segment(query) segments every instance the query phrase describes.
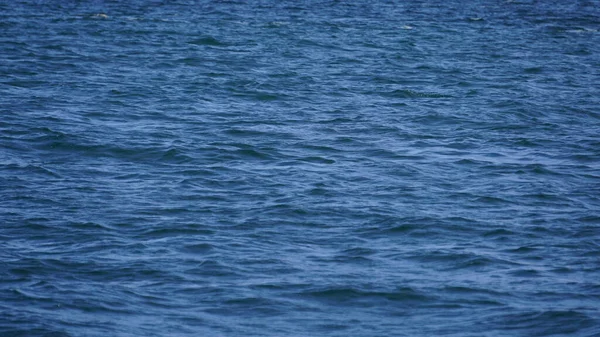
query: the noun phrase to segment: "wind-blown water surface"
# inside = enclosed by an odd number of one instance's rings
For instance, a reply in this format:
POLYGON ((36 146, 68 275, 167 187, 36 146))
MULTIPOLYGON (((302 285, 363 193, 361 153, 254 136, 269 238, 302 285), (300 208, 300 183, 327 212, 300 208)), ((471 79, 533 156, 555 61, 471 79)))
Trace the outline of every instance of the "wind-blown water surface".
POLYGON ((0 1, 0 332, 1 336, 599 336, 600 330, 600 5, 595 1, 156 1, 22 1, 0 1))

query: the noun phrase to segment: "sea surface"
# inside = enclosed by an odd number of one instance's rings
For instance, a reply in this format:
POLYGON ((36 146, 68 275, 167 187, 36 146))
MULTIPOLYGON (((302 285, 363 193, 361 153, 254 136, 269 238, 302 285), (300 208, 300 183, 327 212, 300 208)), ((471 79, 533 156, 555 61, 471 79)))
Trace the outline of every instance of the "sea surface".
POLYGON ((329 336, 600 336, 600 1, 460 0, 431 1, 235 0, 110 1, 0 0, 0 337, 329 336))

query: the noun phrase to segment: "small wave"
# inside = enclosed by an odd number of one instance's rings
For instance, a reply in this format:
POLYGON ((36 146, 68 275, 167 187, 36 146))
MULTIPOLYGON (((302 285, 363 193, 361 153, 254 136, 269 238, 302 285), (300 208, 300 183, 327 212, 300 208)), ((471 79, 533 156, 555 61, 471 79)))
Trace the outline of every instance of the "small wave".
POLYGON ((538 248, 534 247, 530 247, 525 246, 521 247, 503 250, 506 252, 516 254, 527 254, 533 252, 538 251, 538 248))
POLYGON ((209 36, 201 38, 200 38, 188 41, 188 43, 193 45, 208 46, 225 46, 225 43, 213 37, 209 36))
POLYGON ((598 29, 588 28, 573 28, 571 29, 565 29, 564 31, 568 33, 584 34, 587 33, 587 34, 598 33, 599 30, 598 29))
POLYGON ((262 160, 269 159, 272 157, 268 154, 254 149, 240 149, 235 151, 234 150, 234 154, 240 158, 255 159, 260 159, 262 160))
POLYGON ((333 164, 337 162, 335 160, 317 156, 311 156, 309 157, 300 158, 299 160, 305 162, 319 164, 333 164))
POLYGON ((516 233, 510 230, 502 228, 498 228, 500 229, 496 229, 490 230, 484 233, 483 234, 484 237, 504 237, 509 236, 516 235, 516 233))
POLYGON ((359 289, 351 287, 330 287, 320 290, 307 291, 297 294, 301 297, 308 297, 319 301, 332 302, 342 302, 346 303, 350 302, 363 303, 367 303, 372 302, 376 303, 382 300, 394 302, 411 303, 423 303, 431 301, 431 297, 421 293, 409 287, 399 288, 393 291, 373 291, 359 289))
POLYGON ((397 98, 404 98, 408 99, 413 98, 453 98, 453 96, 434 92, 425 92, 417 91, 409 89, 402 89, 400 90, 396 90, 389 92, 383 94, 383 96, 397 98))
POLYGON ((24 174, 35 175, 40 175, 45 176, 49 178, 61 178, 62 176, 54 171, 47 168, 42 165, 28 164, 27 165, 9 164, 4 167, 3 169, 17 172, 21 170, 24 174))
POLYGON ((193 277, 213 277, 211 278, 220 277, 237 277, 244 278, 245 273, 239 272, 239 269, 235 268, 235 269, 230 266, 213 259, 207 259, 202 261, 199 265, 189 268, 183 268, 182 272, 186 275, 193 277))
POLYGON ((234 93, 234 96, 247 97, 253 98, 254 100, 259 101, 263 101, 265 102, 278 100, 284 97, 284 95, 279 94, 270 92, 262 91, 249 90, 245 90, 243 91, 239 90, 234 93))
POLYGON ((91 16, 92 18, 101 19, 107 19, 110 17, 107 14, 103 13, 98 13, 96 14, 95 14, 91 16))
POLYGON ((510 271, 509 274, 514 276, 517 277, 526 277, 528 278, 533 277, 537 277, 541 276, 541 272, 537 270, 533 269, 518 269, 516 270, 510 271))
POLYGON ((480 288, 461 286, 456 285, 458 286, 448 286, 444 287, 444 291, 451 292, 449 293, 468 294, 479 294, 497 296, 501 296, 508 295, 491 289, 480 288))
POLYGON ((413 224, 400 224, 402 225, 395 226, 387 230, 387 232, 392 233, 409 233, 416 230, 420 229, 423 227, 413 224))
POLYGON ((209 235, 214 234, 214 230, 199 228, 194 228, 191 226, 182 227, 166 228, 156 228, 150 229, 140 234, 140 238, 159 238, 179 236, 184 237, 190 237, 196 235, 209 235))

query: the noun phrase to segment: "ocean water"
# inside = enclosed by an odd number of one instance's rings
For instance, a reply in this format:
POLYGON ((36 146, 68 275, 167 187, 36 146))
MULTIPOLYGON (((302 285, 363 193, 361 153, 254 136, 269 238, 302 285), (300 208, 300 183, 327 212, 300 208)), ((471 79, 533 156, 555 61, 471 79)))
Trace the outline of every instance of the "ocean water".
POLYGON ((245 1, 104 1, 0 0, 0 336, 299 336, 600 336, 600 3, 594 0, 340 1, 327 0, 245 1))

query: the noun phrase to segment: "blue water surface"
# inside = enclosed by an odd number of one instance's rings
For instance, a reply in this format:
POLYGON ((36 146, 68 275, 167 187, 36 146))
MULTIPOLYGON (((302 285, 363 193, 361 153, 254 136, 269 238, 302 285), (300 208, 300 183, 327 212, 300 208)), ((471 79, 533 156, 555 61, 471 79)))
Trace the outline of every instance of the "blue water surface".
POLYGON ((467 0, 426 1, 240 0, 106 1, 0 0, 0 336, 21 336, 299 336, 600 336, 600 5, 599 1, 467 0))

